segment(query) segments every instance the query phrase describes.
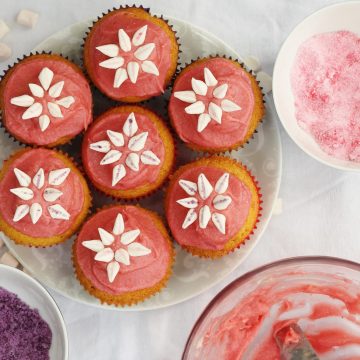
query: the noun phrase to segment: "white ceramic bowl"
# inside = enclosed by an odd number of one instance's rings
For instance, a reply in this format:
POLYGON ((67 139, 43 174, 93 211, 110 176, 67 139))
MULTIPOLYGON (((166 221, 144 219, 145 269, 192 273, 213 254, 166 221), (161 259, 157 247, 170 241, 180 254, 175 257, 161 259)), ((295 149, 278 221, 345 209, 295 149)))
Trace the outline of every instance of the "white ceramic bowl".
POLYGON ((299 147, 309 155, 321 162, 330 166, 343 170, 349 170, 360 171, 360 163, 337 159, 326 154, 321 149, 312 137, 299 127, 295 115, 294 99, 291 87, 290 78, 291 69, 299 46, 307 39, 316 34, 327 32, 343 30, 348 30, 356 33, 360 35, 360 23, 359 19, 360 9, 360 1, 353 1, 333 5, 322 9, 314 13, 301 22, 290 34, 283 44, 279 52, 275 63, 273 75, 273 94, 276 110, 283 125, 289 135, 299 147))
POLYGON ((52 342, 50 350, 50 360, 68 360, 68 341, 66 327, 60 310, 51 296, 47 291, 39 282, 23 272, 17 269, 4 265, 0 265, 0 286, 9 291, 18 295, 18 297, 32 308, 38 309, 41 316, 48 324, 50 326, 52 333, 52 342))

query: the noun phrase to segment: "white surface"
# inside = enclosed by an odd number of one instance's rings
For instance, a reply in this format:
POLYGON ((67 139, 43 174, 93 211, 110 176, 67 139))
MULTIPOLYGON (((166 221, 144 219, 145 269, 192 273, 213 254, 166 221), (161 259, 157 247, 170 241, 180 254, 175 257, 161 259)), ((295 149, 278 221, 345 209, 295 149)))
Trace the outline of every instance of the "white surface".
POLYGON ((40 283, 21 271, 8 266, 2 265, 0 263, 0 286, 9 291, 17 294, 20 299, 33 309, 38 309, 41 316, 48 324, 52 332, 52 341, 50 349, 50 353, 51 359, 62 360, 68 360, 68 342, 65 324, 62 316, 54 300, 40 283))
POLYGON ((299 46, 305 41, 316 34, 334 31, 347 30, 360 34, 360 24, 358 16, 360 12, 360 1, 352 1, 350 2, 333 5, 319 11, 313 14, 307 18, 296 27, 286 40, 281 48, 275 64, 274 71, 273 92, 274 100, 279 117, 284 127, 292 138, 304 151, 318 160, 326 164, 342 170, 355 170, 360 171, 360 163, 337 159, 326 154, 318 145, 312 136, 306 132, 298 125, 295 113, 294 99, 291 87, 290 77, 292 68, 299 46))
MULTIPOLYGON (((360 176, 356 173, 346 173, 323 165, 305 154, 282 130, 284 161, 283 179, 280 194, 283 205, 283 214, 273 217, 265 234, 253 253, 238 269, 213 289, 187 302, 161 310, 137 313, 120 313, 96 309, 76 303, 58 295, 54 295, 63 313, 67 324, 70 342, 70 358, 78 360, 143 360, 179 360, 188 335, 196 319, 213 296, 232 280, 247 271, 270 261, 290 256, 319 254, 337 256, 360 262, 360 230, 359 211, 360 205, 359 186, 360 176)), ((316 10, 337 1, 313 0, 292 1, 286 0, 249 0, 220 2, 213 0, 156 0, 142 2, 154 10, 189 21, 215 34, 243 55, 254 54, 261 60, 263 69, 271 74, 276 55, 282 43, 293 28, 302 20, 316 10)), ((73 0, 58 2, 46 0, 1 0, 2 16, 9 24, 19 10, 25 6, 41 13, 38 25, 33 31, 15 27, 5 38, 14 48, 14 58, 28 51, 52 33, 72 23, 95 16, 107 7, 115 6, 118 2, 107 0, 97 1, 77 0, 75 8, 73 0)))
MULTIPOLYGON (((263 123, 257 128, 258 132, 251 141, 244 149, 232 152, 232 156, 244 162, 250 169, 260 184, 263 202, 260 221, 254 234, 246 244, 236 251, 223 258, 211 261, 194 257, 177 246, 174 273, 165 290, 145 302, 126 308, 114 308, 121 311, 125 310, 156 309, 179 303, 191 298, 215 285, 242 263, 256 245, 268 223, 279 188, 281 171, 281 148, 277 124, 277 119, 271 99, 267 98, 268 102, 268 113, 263 123)), ((20 246, 0 234, 20 261, 35 277, 46 285, 73 299, 96 306, 109 307, 108 305, 101 305, 99 301, 87 293, 75 278, 71 258, 71 241, 49 249, 39 249, 20 246)), ((182 48, 183 52, 180 57, 182 64, 205 54, 224 54, 238 58, 239 56, 226 46, 223 42, 212 35, 179 20, 170 19, 179 36, 182 40, 182 48)), ((75 60, 79 60, 81 56, 81 45, 84 34, 91 22, 82 22, 69 27, 51 36, 36 47, 35 51, 52 51, 66 55, 75 60)), ((142 204, 155 210, 163 216, 163 201, 161 192, 157 192, 145 199, 142 204)), ((198 155, 190 151, 183 145, 178 144, 178 151, 180 163, 188 162, 198 155)), ((18 145, 12 144, 0 144, 1 153, 0 160, 5 159, 18 145)), ((95 195, 95 202, 99 208, 109 202, 107 198, 95 195)), ((78 152, 78 148, 68 150, 73 153, 78 152)), ((163 107, 158 99, 160 105, 156 107, 157 111, 163 107)))

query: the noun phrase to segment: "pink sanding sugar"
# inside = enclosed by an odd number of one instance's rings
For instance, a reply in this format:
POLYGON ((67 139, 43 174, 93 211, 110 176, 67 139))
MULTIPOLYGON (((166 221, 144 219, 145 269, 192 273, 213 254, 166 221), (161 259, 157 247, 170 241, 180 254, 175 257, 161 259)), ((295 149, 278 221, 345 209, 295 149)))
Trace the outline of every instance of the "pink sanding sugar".
POLYGON ((347 31, 338 31, 315 35, 308 39, 299 48, 293 66, 291 76, 291 83, 295 101, 295 110, 298 123, 306 132, 310 133, 324 152, 339 159, 360 162, 360 38, 354 33, 347 31))
POLYGON ((42 360, 49 359, 49 350, 51 345, 52 335, 50 327, 41 317, 37 309, 32 309, 14 294, 0 287, 0 360, 42 360))

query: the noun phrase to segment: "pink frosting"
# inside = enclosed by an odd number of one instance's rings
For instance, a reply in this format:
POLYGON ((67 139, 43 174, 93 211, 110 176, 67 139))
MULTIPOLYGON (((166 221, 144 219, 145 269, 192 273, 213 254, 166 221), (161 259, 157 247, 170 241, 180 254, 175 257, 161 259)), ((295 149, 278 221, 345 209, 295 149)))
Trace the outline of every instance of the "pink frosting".
POLYGON ((77 173, 71 171, 64 182, 60 185, 49 185, 48 176, 50 171, 69 167, 57 155, 55 151, 44 149, 33 149, 24 153, 18 158, 12 162, 5 175, 0 181, 0 213, 3 220, 13 228, 22 233, 34 237, 50 237, 62 234, 68 230, 76 220, 83 208, 85 197, 83 186, 77 173), (34 193, 34 198, 26 201, 19 198, 9 191, 11 189, 21 187, 14 173, 14 167, 24 172, 32 178, 37 172, 39 168, 43 168, 45 173, 45 181, 44 185, 41 189, 37 189, 32 181, 29 187, 34 193), (39 203, 43 209, 42 215, 36 224, 33 224, 29 214, 17 222, 12 221, 16 210, 19 205, 26 204, 30 205, 35 202, 39 203), (47 207, 56 204, 60 204, 70 215, 70 220, 54 219, 49 215, 47 207), (48 187, 55 188, 63 193, 60 198, 53 202, 46 202, 43 197, 44 190, 48 187))
MULTIPOLYGON (((297 323, 302 329, 316 352, 321 359, 360 359, 360 293, 358 285, 340 277, 332 277, 323 273, 305 274, 297 273, 287 274, 273 274, 269 281, 260 281, 251 283, 256 289, 244 297, 243 292, 239 289, 225 300, 221 305, 223 309, 232 309, 223 311, 221 315, 208 320, 207 325, 201 329, 201 345, 188 359, 194 360, 199 359, 212 359, 236 360, 245 359, 262 360, 267 359, 280 360, 280 351, 273 336, 277 331, 290 324, 297 323), (347 352, 348 356, 340 356, 342 352, 347 352)), ((297 340, 290 333, 287 341, 297 340)))
MULTIPOLYGON (((110 97, 117 99, 124 97, 150 97, 158 95, 164 92, 167 73, 171 65, 171 42, 168 36, 162 28, 148 20, 136 18, 132 14, 125 11, 119 11, 102 19, 99 23, 94 26, 88 40, 87 62, 87 66, 91 69, 89 73, 97 87, 110 97), (119 46, 118 30, 123 29, 131 39, 136 31, 145 25, 148 27, 143 45, 150 43, 155 43, 155 48, 147 60, 151 61, 155 64, 159 71, 159 75, 150 74, 140 70, 136 83, 134 84, 128 79, 118 88, 113 87, 115 72, 117 70, 100 67, 99 63, 110 58, 96 49, 96 47, 109 44, 115 44, 119 46)), ((134 57, 133 53, 138 47, 132 45, 132 49, 127 52, 120 50, 120 56, 124 58, 124 63, 121 67, 125 69, 129 61, 138 62, 141 68, 141 63, 134 57)))
POLYGON ((39 145, 45 145, 53 143, 64 137, 73 137, 78 134, 88 126, 92 120, 92 97, 89 85, 85 78, 63 59, 35 57, 32 59, 15 65, 12 73, 7 80, 3 95, 3 100, 5 116, 5 123, 6 127, 12 134, 28 143, 39 145), (58 99, 64 98, 68 96, 73 96, 75 101, 68 109, 61 107, 63 118, 55 118, 49 114, 45 101, 52 101, 52 98, 47 95, 43 98, 36 98, 36 102, 43 103, 43 114, 49 115, 51 122, 46 131, 41 131, 39 124, 38 117, 26 120, 22 120, 22 115, 27 108, 14 105, 9 102, 12 98, 24 95, 32 95, 29 88, 29 83, 40 84, 38 77, 41 70, 46 67, 54 72, 54 77, 52 81, 52 85, 60 81, 65 81, 64 86, 58 99))
POLYGON ((202 62, 181 73, 176 80, 170 100, 169 107, 169 114, 172 120, 178 135, 184 142, 197 145, 208 148, 208 147, 217 148, 229 147, 244 139, 247 132, 254 107, 255 102, 250 80, 246 72, 231 61, 223 58, 213 58, 202 62), (197 131, 198 114, 186 114, 185 108, 191 104, 182 101, 174 97, 174 92, 192 90, 191 81, 192 77, 198 80, 204 81, 204 68, 209 68, 219 83, 214 87, 209 87, 206 96, 201 96, 197 95, 197 100, 203 101, 207 110, 210 101, 220 106, 221 101, 212 96, 214 88, 226 83, 228 87, 227 93, 225 98, 235 103, 241 107, 241 110, 230 112, 223 112, 221 125, 212 120, 202 132, 197 131))
POLYGON ((160 165, 151 165, 143 164, 140 160, 139 167, 139 171, 132 171, 125 163, 128 154, 133 151, 128 149, 129 138, 123 132, 123 126, 130 113, 116 113, 114 112, 103 115, 100 121, 96 121, 86 133, 83 141, 82 150, 83 162, 87 173, 93 182, 105 187, 117 190, 122 190, 133 189, 148 183, 154 182, 157 178, 161 169, 161 165, 165 156, 165 149, 156 127, 152 121, 144 114, 134 113, 138 125, 138 129, 135 136, 143 132, 148 132, 148 134, 144 149, 137 152, 140 156, 143 151, 148 150, 152 151, 160 160, 160 165), (111 148, 115 150, 121 151, 122 155, 120 159, 114 163, 106 165, 100 165, 101 160, 105 154, 90 149, 90 144, 103 140, 108 140, 106 130, 112 130, 123 134, 125 142, 124 146, 116 147, 111 142, 111 148), (118 164, 124 164, 127 174, 119 183, 112 187, 112 181, 113 167, 118 164))
MULTIPOLYGON (((168 270, 171 259, 171 255, 167 240, 155 225, 153 220, 145 210, 135 206, 116 206, 101 211, 85 223, 76 241, 76 256, 77 262, 86 278, 91 281, 92 285, 98 289, 113 294, 119 294, 148 288, 153 286, 164 278, 168 270), (126 265, 120 264, 120 270, 112 283, 109 282, 106 268, 107 264, 103 262, 95 261, 94 257, 96 253, 82 245, 83 241, 99 239, 98 227, 100 227, 111 233, 113 229, 114 223, 118 213, 122 214, 125 225, 125 231, 140 229, 140 236, 135 240, 151 250, 150 254, 144 256, 130 257, 130 264, 126 265)), ((116 236, 112 246, 113 250, 127 247, 120 243, 120 237, 116 236)))
POLYGON ((308 39, 300 46, 293 65, 291 76, 292 89, 295 99, 296 117, 299 125, 314 138, 323 151, 332 156, 339 159, 360 162, 360 101, 359 97, 360 75, 360 40, 357 34, 347 31, 340 31, 316 35, 308 39))
POLYGON ((198 219, 187 228, 183 230, 182 225, 189 209, 184 207, 177 203, 177 200, 190 197, 179 184, 178 180, 182 179, 197 183, 199 174, 203 173, 214 188, 219 178, 224 174, 224 170, 218 168, 206 166, 197 166, 185 170, 178 179, 172 188, 167 199, 167 209, 166 216, 174 238, 182 245, 189 246, 193 246, 204 249, 215 250, 221 250, 224 246, 243 226, 248 215, 251 201, 251 194, 249 189, 235 176, 230 174, 228 190, 222 195, 227 195, 231 197, 232 201, 226 210, 216 210, 212 203, 215 196, 217 195, 215 191, 205 200, 201 199, 198 193, 193 196, 198 199, 199 205, 196 213, 204 204, 210 207, 211 213, 216 212, 225 215, 226 219, 226 231, 224 235, 217 229, 211 219, 205 229, 200 228, 198 219))

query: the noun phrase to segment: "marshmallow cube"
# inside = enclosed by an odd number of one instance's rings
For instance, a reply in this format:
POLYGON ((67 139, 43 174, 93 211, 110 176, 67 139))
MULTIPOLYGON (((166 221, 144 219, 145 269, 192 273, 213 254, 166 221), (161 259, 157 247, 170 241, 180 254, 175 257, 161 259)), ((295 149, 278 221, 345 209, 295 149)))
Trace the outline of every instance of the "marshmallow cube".
POLYGON ((4 37, 10 30, 6 23, 2 20, 0 20, 0 39, 4 37))
POLYGON ((33 28, 37 23, 39 16, 39 14, 35 12, 25 9, 23 9, 18 13, 16 21, 17 21, 17 23, 26 27, 33 28))
POLYGON ((0 43, 0 60, 5 60, 9 58, 11 56, 12 52, 11 48, 6 44, 4 43, 0 43))
POLYGON ((260 86, 263 88, 263 92, 266 94, 270 92, 272 89, 272 77, 266 73, 262 71, 261 71, 257 73, 256 77, 259 82, 260 82, 260 86))
POLYGON ((260 61, 257 57, 253 56, 249 56, 244 59, 244 62, 247 68, 255 72, 258 72, 260 69, 261 71, 261 65, 260 61))
POLYGON ((19 264, 18 262, 13 255, 8 252, 6 252, 1 256, 0 260, 0 264, 2 264, 13 267, 17 267, 19 264))

